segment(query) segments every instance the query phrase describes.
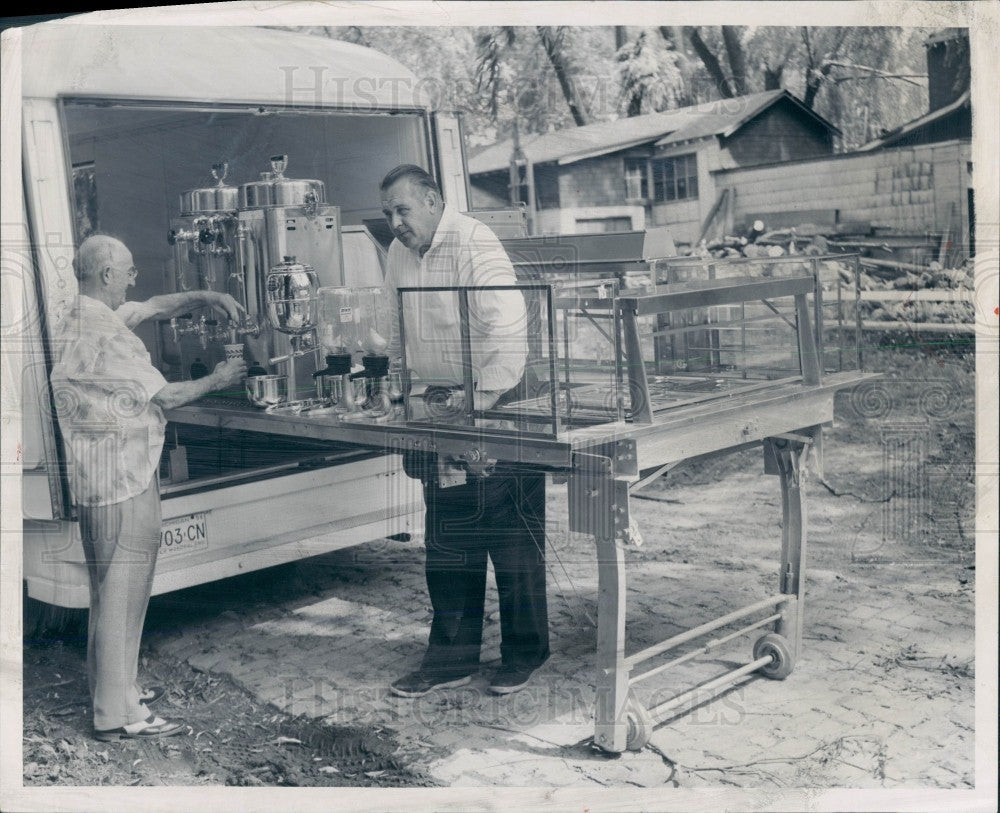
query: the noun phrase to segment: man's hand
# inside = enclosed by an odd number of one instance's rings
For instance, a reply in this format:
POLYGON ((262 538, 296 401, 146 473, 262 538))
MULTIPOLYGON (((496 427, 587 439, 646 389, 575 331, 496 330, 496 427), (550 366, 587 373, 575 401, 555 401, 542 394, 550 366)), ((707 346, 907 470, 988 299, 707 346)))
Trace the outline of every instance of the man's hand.
POLYGON ((244 359, 229 359, 218 364, 210 375, 195 380, 167 383, 153 396, 152 401, 166 411, 192 402, 215 390, 220 390, 239 383, 246 376, 247 368, 244 359))
POLYGON ((501 391, 490 391, 476 390, 474 396, 474 405, 477 410, 482 411, 490 409, 496 404, 503 392, 501 391))
POLYGON ((217 364, 212 373, 216 389, 221 389, 231 385, 239 384, 247 375, 247 366, 245 360, 241 359, 228 359, 217 364))
POLYGON ((226 293, 210 292, 204 292, 208 299, 207 303, 216 311, 224 315, 231 321, 235 323, 241 323, 246 315, 246 310, 235 298, 226 293))

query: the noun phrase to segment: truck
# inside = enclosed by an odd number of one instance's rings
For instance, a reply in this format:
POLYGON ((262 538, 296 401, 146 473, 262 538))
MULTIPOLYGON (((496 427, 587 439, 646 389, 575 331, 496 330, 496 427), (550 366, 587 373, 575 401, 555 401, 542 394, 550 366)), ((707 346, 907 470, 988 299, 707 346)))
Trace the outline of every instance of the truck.
MULTIPOLYGON (((61 396, 48 382, 54 361, 53 328, 78 290, 71 266, 75 246, 94 230, 120 237, 132 251, 140 272, 133 300, 196 286, 231 292, 251 315, 240 336, 256 363, 321 354, 321 346, 266 329, 262 285, 267 268, 292 256, 316 269, 323 286, 378 287, 390 234, 382 218, 378 184, 385 172, 402 163, 418 164, 434 174, 448 203, 465 212, 470 204, 460 114, 434 110, 414 73, 386 54, 342 41, 272 29, 81 24, 69 19, 6 33, 3 106, 20 99, 22 139, 4 137, 3 235, 4 413, 23 427, 10 473, 21 479, 25 632, 38 633, 77 621, 89 603, 88 574, 67 477, 57 413, 61 396)), ((408 534, 423 522, 420 484, 404 475, 399 454, 281 435, 171 423, 160 469, 163 525, 152 594, 164 593, 386 537, 408 534)), ((182 380, 222 359, 232 331, 204 311, 137 329, 154 362, 170 380, 182 380)), ((300 363, 291 385, 309 386, 310 367, 300 363)), ((5 137, 17 126, 4 116, 5 137)))

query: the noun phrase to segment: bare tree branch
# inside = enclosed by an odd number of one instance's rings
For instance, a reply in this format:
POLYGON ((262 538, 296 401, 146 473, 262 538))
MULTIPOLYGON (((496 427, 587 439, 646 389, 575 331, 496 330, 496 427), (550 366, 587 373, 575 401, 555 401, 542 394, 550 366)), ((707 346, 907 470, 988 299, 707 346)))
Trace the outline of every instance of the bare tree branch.
POLYGON ((838 77, 831 79, 836 85, 848 81, 878 79, 898 79, 921 88, 926 88, 927 74, 914 74, 890 73, 879 69, 858 64, 836 61, 828 61, 829 66, 865 71, 872 75, 866 76, 859 76, 855 75, 838 77), (923 82, 913 80, 923 79, 923 82))

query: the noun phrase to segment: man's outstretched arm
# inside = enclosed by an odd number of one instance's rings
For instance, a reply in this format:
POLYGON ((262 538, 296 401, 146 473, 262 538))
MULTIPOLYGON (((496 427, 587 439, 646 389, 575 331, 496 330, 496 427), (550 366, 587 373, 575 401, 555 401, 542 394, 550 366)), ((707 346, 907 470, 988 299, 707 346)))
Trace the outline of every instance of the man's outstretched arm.
POLYGON ((231 295, 212 291, 189 291, 155 296, 147 300, 138 302, 126 302, 118 308, 118 314, 130 329, 145 321, 153 319, 170 319, 197 307, 211 307, 234 322, 241 322, 246 311, 231 295))
POLYGON ((246 375, 247 369, 244 359, 231 359, 219 363, 211 374, 197 380, 168 383, 155 393, 151 400, 165 410, 181 406, 197 399, 213 391, 232 385, 237 385, 246 375))

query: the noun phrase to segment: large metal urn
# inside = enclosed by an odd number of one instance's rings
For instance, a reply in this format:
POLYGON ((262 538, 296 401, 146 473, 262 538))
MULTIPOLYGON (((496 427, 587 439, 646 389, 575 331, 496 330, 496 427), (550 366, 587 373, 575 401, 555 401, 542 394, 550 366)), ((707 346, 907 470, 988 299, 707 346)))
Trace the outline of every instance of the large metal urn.
POLYGON ((212 165, 212 174, 217 182, 216 186, 200 188, 185 191, 180 197, 180 208, 182 216, 223 212, 235 212, 239 203, 239 192, 237 188, 224 183, 228 168, 227 162, 221 162, 212 165))
POLYGON ((322 181, 310 179, 295 179, 285 178, 284 173, 288 162, 287 155, 274 155, 270 160, 273 173, 272 190, 272 196, 273 204, 279 206, 289 206, 304 205, 314 207, 326 203, 325 185, 322 181))
POLYGON ((272 194, 273 172, 261 172, 259 180, 244 183, 239 188, 239 209, 257 209, 269 207, 273 202, 272 194))

